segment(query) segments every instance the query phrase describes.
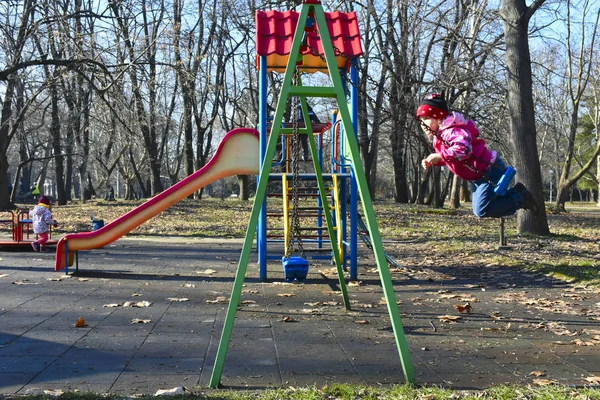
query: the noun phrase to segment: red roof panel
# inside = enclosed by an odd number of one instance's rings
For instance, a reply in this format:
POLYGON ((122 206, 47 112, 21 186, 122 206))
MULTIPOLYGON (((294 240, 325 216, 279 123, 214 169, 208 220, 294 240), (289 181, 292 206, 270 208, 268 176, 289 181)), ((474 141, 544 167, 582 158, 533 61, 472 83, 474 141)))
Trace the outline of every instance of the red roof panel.
MULTIPOLYGON (((287 59, 291 49, 293 38, 299 17, 299 13, 290 10, 282 12, 274 10, 256 12, 256 40, 257 56, 267 56, 267 66, 269 70, 284 71, 287 64, 287 59)), ((345 13, 336 11, 325 13, 329 33, 335 50, 340 51, 348 57, 358 56, 362 54, 362 49, 356 12, 345 13)), ((309 49, 302 53, 305 66, 311 66, 309 73, 326 68, 326 64, 319 57, 312 54, 311 48, 316 50, 320 55, 324 54, 320 39, 316 32, 307 32, 309 49)), ((347 67, 345 57, 339 56, 336 59, 339 68, 347 67)))

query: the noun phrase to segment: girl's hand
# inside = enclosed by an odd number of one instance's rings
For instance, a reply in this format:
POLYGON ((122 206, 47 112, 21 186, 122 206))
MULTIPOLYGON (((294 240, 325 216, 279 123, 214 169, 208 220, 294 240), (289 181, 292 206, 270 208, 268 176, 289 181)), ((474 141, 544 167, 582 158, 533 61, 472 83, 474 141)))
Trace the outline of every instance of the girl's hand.
POLYGON ((428 169, 430 167, 434 165, 437 165, 441 160, 441 156, 437 153, 431 153, 428 157, 422 160, 422 165, 424 169, 428 169))

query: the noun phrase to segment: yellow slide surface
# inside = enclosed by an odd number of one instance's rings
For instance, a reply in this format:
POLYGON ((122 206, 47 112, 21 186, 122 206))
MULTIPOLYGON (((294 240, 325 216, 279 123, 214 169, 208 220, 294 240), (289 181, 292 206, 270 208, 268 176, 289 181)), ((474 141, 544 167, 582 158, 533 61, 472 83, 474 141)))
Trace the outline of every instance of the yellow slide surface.
POLYGON ((259 175, 259 134, 255 129, 247 128, 238 128, 227 133, 219 145, 215 154, 207 164, 199 170, 115 220, 95 231, 64 235, 59 241, 56 248, 55 272, 66 268, 66 255, 68 250, 69 265, 72 265, 74 252, 78 250, 85 250, 103 247, 121 237, 156 215, 212 182, 225 177, 236 175, 259 175))

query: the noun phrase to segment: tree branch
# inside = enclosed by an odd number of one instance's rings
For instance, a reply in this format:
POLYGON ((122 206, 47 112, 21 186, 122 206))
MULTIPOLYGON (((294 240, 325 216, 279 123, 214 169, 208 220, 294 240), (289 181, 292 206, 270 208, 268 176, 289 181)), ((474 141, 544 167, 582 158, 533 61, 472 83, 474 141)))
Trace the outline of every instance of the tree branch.
POLYGON ((12 66, 0 71, 0 81, 7 81, 10 75, 20 70, 33 66, 45 65, 65 66, 71 69, 75 68, 77 65, 86 64, 94 65, 100 68, 108 74, 110 73, 104 64, 95 60, 87 58, 72 60, 58 59, 48 59, 32 60, 20 62, 12 66))

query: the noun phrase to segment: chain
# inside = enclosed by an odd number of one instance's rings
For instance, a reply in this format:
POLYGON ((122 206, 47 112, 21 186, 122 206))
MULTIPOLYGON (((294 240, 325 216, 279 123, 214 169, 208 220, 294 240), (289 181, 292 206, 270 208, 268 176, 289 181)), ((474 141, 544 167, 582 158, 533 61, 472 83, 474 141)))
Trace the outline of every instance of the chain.
MULTIPOLYGON (((392 94, 387 90, 378 82, 368 74, 364 74, 364 77, 373 85, 381 89, 387 96, 391 98, 392 94)), ((352 64, 353 62, 352 58, 345 53, 332 44, 335 56, 340 56, 345 59, 347 63, 352 64)), ((325 56, 320 54, 315 48, 306 43, 306 45, 311 51, 313 55, 319 57, 322 61, 326 63, 326 59, 325 56)), ((355 82, 354 82, 345 74, 341 74, 342 79, 343 79, 355 88, 360 91, 360 89, 355 82)))
MULTIPOLYGON (((294 96, 292 104, 293 131, 292 144, 292 167, 293 171, 292 190, 292 212, 291 231, 288 240, 287 252, 286 257, 288 257, 294 252, 293 247, 295 238, 298 243, 298 249, 302 258, 305 258, 305 255, 302 241, 300 233, 300 221, 298 212, 299 204, 299 195, 298 191, 300 183, 299 173, 300 143, 300 139, 298 117, 298 112, 299 98, 294 96)), ((294 72, 293 81, 294 86, 298 86, 298 68, 296 68, 294 72)))

